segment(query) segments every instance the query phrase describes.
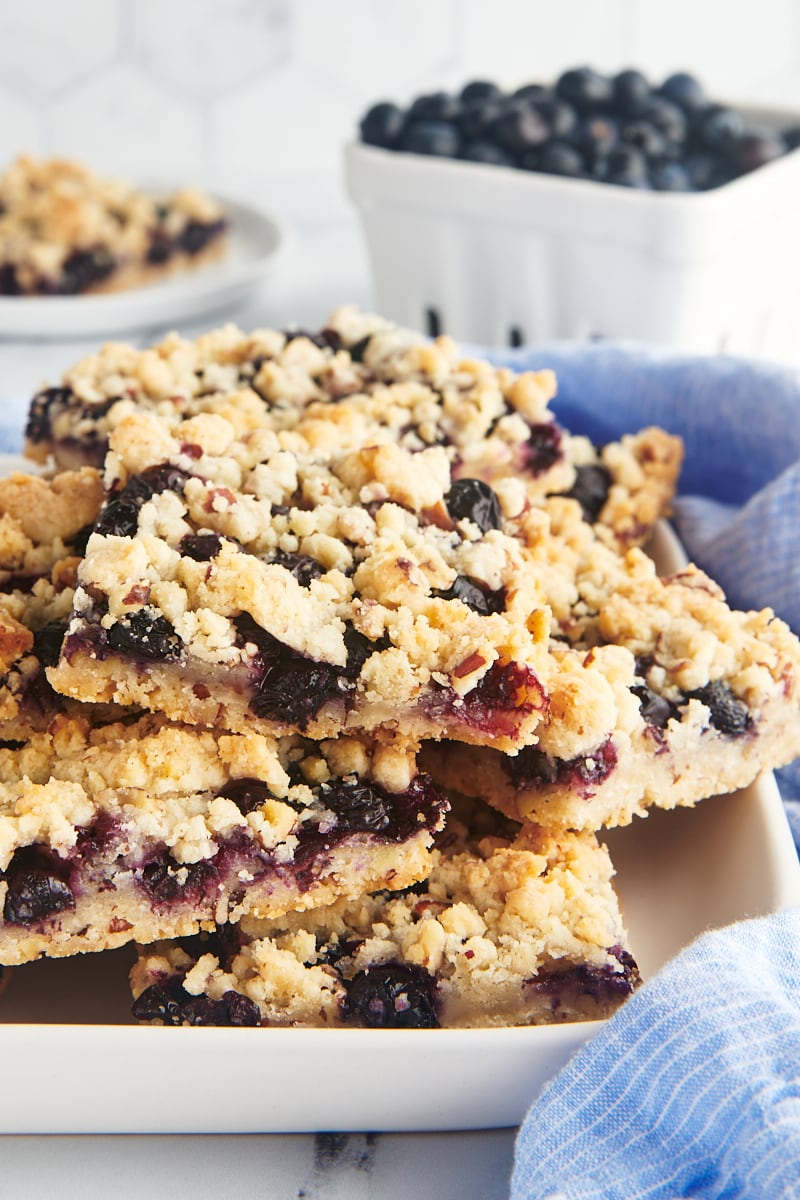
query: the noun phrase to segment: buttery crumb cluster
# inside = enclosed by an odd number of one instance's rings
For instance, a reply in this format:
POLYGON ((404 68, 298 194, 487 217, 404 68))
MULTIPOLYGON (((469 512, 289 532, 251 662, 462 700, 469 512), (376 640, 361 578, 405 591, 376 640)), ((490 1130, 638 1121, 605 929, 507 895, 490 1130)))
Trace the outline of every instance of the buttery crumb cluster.
POLYGON ((173 334, 143 352, 110 343, 33 397, 25 451, 46 470, 0 484, 0 904, 0 963, 139 945, 131 977, 136 1020, 169 1024, 439 1026, 522 1024, 600 1018, 612 1012, 639 983, 600 829, 742 785, 800 752, 800 643, 772 613, 734 613, 712 581, 692 567, 663 580, 642 547, 669 506, 682 458, 679 440, 652 427, 599 447, 560 428, 550 408, 557 384, 550 372, 517 374, 462 355, 447 338, 426 341, 377 317, 341 308, 320 332, 220 329, 191 342, 173 334))
POLYGON ((228 221, 221 205, 197 189, 186 188, 163 197, 154 198, 123 181, 100 176, 82 164, 68 159, 38 160, 24 154, 11 163, 0 176, 0 296, 72 295, 120 290, 153 281, 173 271, 205 263, 223 252, 228 221))

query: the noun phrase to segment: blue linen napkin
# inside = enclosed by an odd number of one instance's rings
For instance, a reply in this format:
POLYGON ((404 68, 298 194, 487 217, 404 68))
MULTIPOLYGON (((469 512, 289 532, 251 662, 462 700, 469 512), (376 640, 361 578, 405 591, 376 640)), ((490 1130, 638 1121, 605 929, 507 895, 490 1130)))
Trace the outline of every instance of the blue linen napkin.
MULTIPOLYGON (((674 1200, 767 1200, 800 1196, 800 909, 706 934, 644 986, 546 1088, 532 1106, 517 1136, 511 1200, 674 1200)), ((553 367, 560 381, 554 412, 565 427, 601 443, 650 423, 682 435, 687 452, 673 521, 690 557, 721 583, 734 608, 772 608, 800 634, 800 371, 730 358, 678 358, 666 351, 632 344, 566 345, 489 355, 519 369, 553 367)), ((777 773, 796 845, 800 848, 800 763, 777 773)))

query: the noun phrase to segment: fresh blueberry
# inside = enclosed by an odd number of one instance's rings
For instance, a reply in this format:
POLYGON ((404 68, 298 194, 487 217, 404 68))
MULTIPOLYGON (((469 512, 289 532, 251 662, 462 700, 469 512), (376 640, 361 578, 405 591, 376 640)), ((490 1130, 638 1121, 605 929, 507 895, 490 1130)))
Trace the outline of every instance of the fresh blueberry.
POLYGON ((379 102, 369 109, 360 122, 360 131, 361 139, 364 143, 383 148, 391 149, 396 145, 403 128, 405 117, 403 110, 395 104, 390 102, 379 102))
POLYGON ((423 94, 414 99, 406 114, 406 124, 424 121, 442 122, 452 122, 456 120, 459 114, 460 104, 457 98, 446 92, 441 92, 423 94))
POLYGON ((463 105, 458 118, 458 125, 464 139, 468 142, 484 138, 494 123, 504 110, 502 104, 495 100, 479 100, 463 105))
POLYGON ((502 524, 502 513, 496 493, 488 484, 481 480, 469 478, 463 478, 453 482, 449 491, 444 498, 448 513, 454 521, 471 520, 483 533, 493 529, 500 529, 502 524))
POLYGON ((550 90, 546 85, 539 83, 529 83, 519 87, 512 92, 510 98, 513 101, 522 101, 526 102, 548 96, 552 94, 550 90))
POLYGON ((679 162, 672 160, 663 160, 652 165, 650 169, 650 182, 653 189, 657 191, 688 192, 695 190, 692 179, 686 166, 679 162))
POLYGON ((620 129, 617 120, 613 117, 601 114, 586 117, 582 120, 574 136, 573 140, 589 163, 593 164, 608 154, 619 143, 620 129))
POLYGON ((787 151, 787 144, 779 133, 766 129, 750 129, 735 143, 730 155, 734 169, 741 174, 748 173, 785 155, 787 151))
POLYGON ((547 94, 541 97, 529 100, 526 105, 533 111, 537 112, 550 131, 550 137, 558 139, 569 139, 576 131, 579 121, 579 116, 575 108, 565 101, 551 94, 547 94))
POLYGON ((800 145, 800 125, 794 125, 783 130, 782 135, 788 150, 792 150, 797 149, 800 145))
POLYGON ((604 110, 611 107, 614 97, 613 85, 611 79, 587 66, 571 69, 561 74, 556 83, 555 90, 557 96, 573 106, 581 113, 604 110))
POLYGON ((680 152, 686 140, 688 129, 688 124, 686 116, 682 109, 664 97, 656 95, 651 99, 640 116, 657 129, 677 152, 680 152))
POLYGON ((648 158, 658 158, 666 155, 668 148, 667 138, 651 122, 641 119, 623 124, 621 131, 621 138, 624 143, 636 147, 648 158))
POLYGON ((676 72, 665 79, 658 90, 660 94, 672 103, 689 112, 697 112, 708 106, 708 102, 703 87, 694 75, 684 72, 676 72))
POLYGON ((464 85, 459 94, 459 98, 462 104, 468 104, 477 101, 485 101, 490 99, 499 98, 502 94, 501 90, 494 82, 483 80, 475 80, 464 85))
POLYGON ((580 178, 586 176, 586 162, 579 149, 567 142, 554 139, 542 147, 537 159, 537 169, 544 173, 567 177, 580 178))
POLYGON ((712 152, 726 154, 730 153, 746 132, 746 124, 744 116, 736 110, 723 106, 717 105, 710 108, 702 117, 698 126, 698 137, 703 146, 712 152))
POLYGON ((445 157, 457 157, 460 149, 461 138, 458 128, 452 121, 432 120, 417 120, 407 125, 400 139, 398 148, 403 151, 409 153, 445 157))
POLYGON ((640 71, 633 69, 625 69, 612 78, 612 85, 615 109, 622 117, 633 118, 642 115, 651 96, 651 87, 649 81, 640 71))
POLYGON ((516 165, 514 157, 494 142, 484 139, 478 139, 466 143, 461 152, 461 158, 466 161, 481 163, 497 166, 512 167, 516 165))
POLYGON ((622 145, 613 150, 599 162, 595 170, 595 177, 608 183, 631 188, 644 189, 649 187, 647 158, 636 146, 622 145))
POLYGON ((521 103, 504 110, 491 125, 491 135, 497 143, 512 154, 519 155, 544 144, 550 136, 550 128, 539 111, 521 103))
POLYGON ((703 191, 712 186, 718 170, 716 159, 708 152, 698 151, 688 155, 685 161, 684 166, 693 189, 697 191, 703 191))

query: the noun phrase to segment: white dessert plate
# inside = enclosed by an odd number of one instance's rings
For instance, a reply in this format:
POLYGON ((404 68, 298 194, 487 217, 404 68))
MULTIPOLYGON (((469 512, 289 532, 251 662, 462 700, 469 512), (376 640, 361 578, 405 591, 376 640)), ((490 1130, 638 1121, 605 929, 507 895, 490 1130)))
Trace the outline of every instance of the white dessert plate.
POLYGON ((252 300, 257 296, 285 239, 285 231, 275 217, 256 207, 215 194, 229 215, 231 225, 227 253, 223 259, 158 283, 106 295, 27 297, 0 296, 0 337, 64 338, 90 336, 108 336, 181 323, 210 315, 252 300))
MULTIPOLYGON (((127 947, 112 953, 33 963, 13 970, 0 1005, 0 1060, 3 1064, 0 1133, 208 1133, 449 1130, 517 1126, 541 1087, 602 1025, 597 1023, 485 1030, 330 1030, 137 1027, 131 1020, 127 975, 134 953, 127 947)), ((617 869, 617 885, 634 952, 646 979, 706 929, 800 904, 800 868, 774 777, 764 774, 754 785, 731 795, 707 799, 693 809, 655 812, 605 836, 617 869)), ((662 525, 652 549, 662 571, 673 571, 684 561, 676 538, 662 525)))

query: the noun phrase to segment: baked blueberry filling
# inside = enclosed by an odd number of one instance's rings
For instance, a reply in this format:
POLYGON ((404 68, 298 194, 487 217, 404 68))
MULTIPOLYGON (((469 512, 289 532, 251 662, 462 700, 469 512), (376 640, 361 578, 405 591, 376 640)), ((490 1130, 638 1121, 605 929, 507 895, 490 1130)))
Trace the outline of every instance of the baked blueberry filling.
POLYGON ((531 426, 530 435, 524 449, 523 460, 523 467, 530 474, 537 476, 546 472, 562 457, 562 432, 554 422, 546 422, 531 426))
POLYGON ((434 977, 422 967, 411 964, 387 963, 367 968, 359 972, 351 980, 345 980, 346 996, 343 1008, 343 1017, 346 1023, 375 1028, 438 1028, 440 1023, 437 1012, 434 977))
POLYGON ((118 621, 107 632, 107 644, 112 650, 130 657, 137 657, 149 661, 178 661, 183 653, 183 641, 168 620, 147 606, 130 613, 118 621))
POLYGON ((612 773, 617 763, 617 752, 612 740, 608 740, 591 753, 567 760, 551 756, 534 746, 524 747, 518 755, 504 759, 504 768, 515 787, 519 789, 535 784, 546 786, 557 783, 571 787, 584 798, 590 798, 596 790, 612 773))
POLYGON ((94 527, 98 534, 117 536, 133 536, 137 533, 139 511, 146 502, 154 496, 165 491, 182 492, 186 482, 190 478, 189 474, 167 462, 150 467, 140 474, 132 476, 120 490, 112 494, 102 508, 94 527))
POLYGON ((191 995, 183 990, 183 977, 177 976, 160 984, 151 985, 133 1003, 131 1010, 133 1017, 140 1021, 159 1021, 168 1026, 229 1026, 252 1027, 262 1024, 258 1006, 246 996, 234 991, 227 992, 218 999, 191 995))
POLYGON ((753 725, 747 706, 735 697, 729 687, 721 681, 715 681, 687 693, 687 699, 697 699, 709 708, 711 722, 721 733, 735 737, 746 733, 753 725))
POLYGON ((578 501, 581 507, 584 519, 589 523, 596 523, 607 500, 612 480, 610 473, 606 468, 598 464, 587 464, 576 467, 576 479, 567 496, 578 501))
POLYGON ((462 478, 454 481, 444 499, 447 510, 451 518, 455 521, 466 519, 470 520, 483 532, 501 528, 502 515, 498 499, 493 489, 482 480, 470 478, 462 478))
POLYGON ((590 997, 602 1005, 630 995, 639 983, 640 976, 638 966, 631 954, 620 946, 609 948, 609 954, 616 958, 620 966, 619 971, 606 962, 602 967, 582 962, 565 970, 554 969, 542 972, 524 983, 526 991, 539 995, 552 996, 557 1005, 559 995, 568 989, 590 997))
POLYGON ((152 231, 146 260, 153 265, 161 265, 179 253, 185 253, 191 256, 197 255, 213 241, 224 233, 227 227, 226 221, 202 222, 194 220, 188 222, 183 230, 175 237, 162 228, 157 228, 152 231))
POLYGON ((435 596, 448 600, 458 599, 474 611, 482 615, 487 615, 504 611, 505 607, 505 589, 490 590, 467 576, 458 575, 449 589, 434 592, 435 596))
POLYGON ((6 923, 27 926, 46 919, 60 912, 74 907, 75 899, 70 880, 71 864, 59 858, 44 847, 35 845, 18 849, 14 854, 6 870, 0 873, 0 879, 7 885, 3 909, 3 918, 6 923))
MULTIPOLYGON (((452 688, 440 687, 427 698, 426 705, 431 714, 439 718, 451 716, 464 726, 492 736, 514 736, 522 718, 536 711, 545 711, 548 703, 546 694, 536 675, 529 667, 516 663, 504 663, 496 662, 467 694, 461 697, 452 688)), ((466 664, 472 669, 478 664, 466 664)))

